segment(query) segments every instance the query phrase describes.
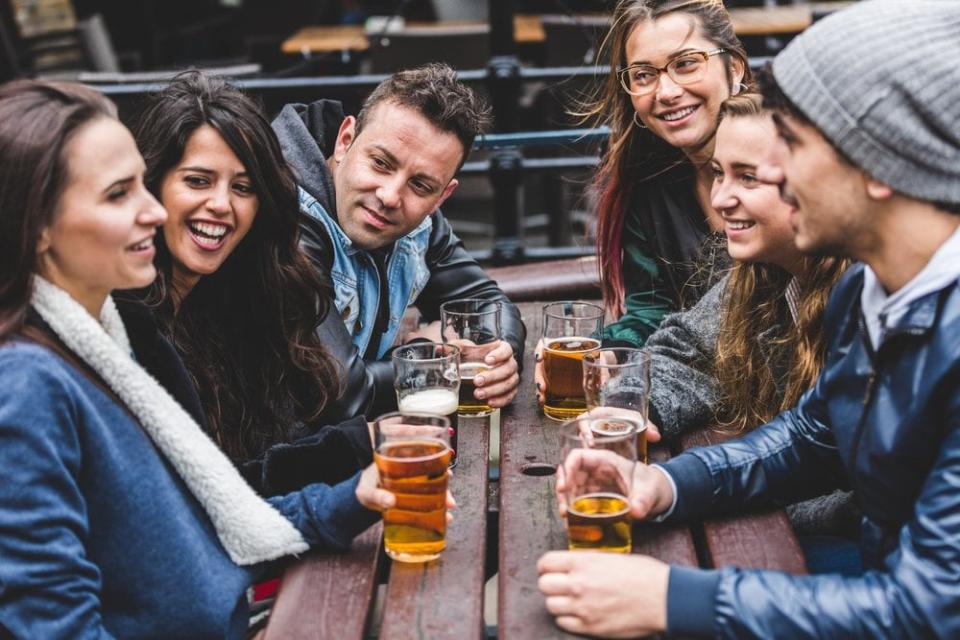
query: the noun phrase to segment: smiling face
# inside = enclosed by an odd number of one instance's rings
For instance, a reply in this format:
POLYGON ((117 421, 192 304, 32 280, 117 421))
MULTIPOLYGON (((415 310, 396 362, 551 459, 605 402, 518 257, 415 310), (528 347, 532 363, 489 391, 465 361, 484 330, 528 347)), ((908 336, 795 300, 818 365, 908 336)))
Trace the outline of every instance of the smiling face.
POLYGON ((722 216, 730 254, 733 259, 744 262, 760 262, 773 264, 793 272, 800 266, 801 254, 795 247, 791 216, 794 208, 782 201, 776 186, 758 181, 757 170, 777 136, 771 121, 766 116, 727 117, 719 125, 711 166, 714 173, 714 181, 711 193, 711 204, 722 216))
POLYGON ((345 233, 357 247, 367 250, 383 247, 406 235, 419 226, 428 215, 440 207, 458 184, 453 177, 465 150, 454 133, 441 131, 416 110, 385 101, 374 108, 361 132, 355 133, 356 119, 347 117, 340 127, 334 153, 328 163, 334 178, 338 222, 345 233))
POLYGON ((172 257, 173 286, 181 300, 203 276, 216 272, 236 248, 252 227, 259 205, 258 198, 246 169, 218 132, 210 125, 203 125, 191 134, 180 160, 163 178, 160 188, 160 199, 170 215, 163 229, 164 239, 172 257))
POLYGON ((143 181, 145 170, 144 162, 129 131, 117 121, 110 118, 99 118, 81 127, 63 149, 67 178, 66 185, 57 205, 52 224, 43 230, 38 250, 40 274, 67 292, 96 318, 111 290, 142 287, 151 283, 156 275, 153 259, 155 252, 153 240, 158 226, 166 219, 165 211, 145 187, 143 181))
MULTIPOLYGON (((722 55, 710 56, 703 78, 690 84, 678 84, 665 72, 661 73, 655 89, 648 94, 630 97, 633 107, 641 121, 654 134, 691 156, 708 146, 714 136, 720 105, 730 94, 731 81, 722 55)), ((719 46, 704 36, 697 18, 681 12, 673 12, 654 19, 642 21, 633 30, 625 43, 626 65, 646 64, 661 68, 680 55, 692 51, 711 51, 719 46)), ((742 63, 735 57, 731 57, 734 73, 733 84, 739 83, 743 77, 742 63)))
POLYGON ((773 119, 778 133, 759 170, 759 178, 779 188, 782 198, 796 209, 792 219, 796 246, 802 252, 817 255, 832 255, 862 258, 862 252, 875 244, 875 228, 867 211, 866 174, 844 160, 814 126, 785 114, 775 113, 773 119))

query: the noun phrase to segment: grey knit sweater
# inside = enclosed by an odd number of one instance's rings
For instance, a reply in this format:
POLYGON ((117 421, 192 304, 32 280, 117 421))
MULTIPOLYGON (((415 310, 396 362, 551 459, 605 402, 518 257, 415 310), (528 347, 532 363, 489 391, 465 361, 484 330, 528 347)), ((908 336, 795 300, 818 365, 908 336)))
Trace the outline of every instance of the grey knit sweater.
MULTIPOLYGON (((643 349, 652 356, 650 416, 666 439, 674 439, 687 430, 709 424, 716 420, 720 402, 720 389, 713 372, 713 366, 720 324, 722 299, 729 275, 714 285, 691 309, 666 316, 658 330, 651 335, 643 349)), ((786 507, 794 530, 803 534, 825 534, 855 536, 859 526, 860 511, 851 492, 838 490, 833 493, 786 507)), ((766 332, 756 338, 763 344, 766 332)))

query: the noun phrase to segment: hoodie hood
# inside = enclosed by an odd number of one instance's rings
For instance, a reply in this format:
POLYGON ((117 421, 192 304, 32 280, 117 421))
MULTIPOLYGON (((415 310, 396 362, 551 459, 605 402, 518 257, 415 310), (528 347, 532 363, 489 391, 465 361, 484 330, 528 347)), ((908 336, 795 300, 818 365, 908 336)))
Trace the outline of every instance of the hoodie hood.
POLYGON ((310 194, 329 212, 335 215, 335 189, 332 176, 326 164, 326 159, 333 153, 339 128, 345 117, 342 105, 339 101, 322 99, 308 104, 287 104, 272 122, 272 126, 279 139, 283 155, 296 175, 299 186, 310 194))

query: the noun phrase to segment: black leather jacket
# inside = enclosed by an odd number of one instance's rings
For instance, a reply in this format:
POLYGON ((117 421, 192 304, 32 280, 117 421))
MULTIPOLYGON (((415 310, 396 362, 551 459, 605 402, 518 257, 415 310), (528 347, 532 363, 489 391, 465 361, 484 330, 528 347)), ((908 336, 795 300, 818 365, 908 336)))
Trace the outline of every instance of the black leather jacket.
POLYGON ((851 268, 833 291, 825 316, 825 335, 830 337, 827 360, 815 387, 802 398, 798 406, 739 440, 682 454, 664 465, 678 484, 678 501, 672 519, 690 518, 766 504, 792 502, 843 485, 852 486, 864 513, 860 547, 867 573, 857 579, 835 575, 793 576, 767 571, 744 571, 726 568, 714 573, 671 568, 668 610, 672 632, 703 633, 727 638, 868 637, 895 638, 960 638, 960 285, 958 281, 913 302, 907 314, 886 331, 876 351, 871 348, 860 309, 864 267, 858 265, 851 268), (684 606, 695 601, 712 603, 711 618, 704 627, 693 621, 684 606))
MULTIPOLYGON (((521 366, 526 332, 519 310, 467 252, 440 210, 431 214, 433 225, 426 257, 431 277, 416 301, 423 320, 429 322, 439 319, 439 307, 444 301, 465 298, 480 298, 504 301, 502 325, 504 339, 512 346, 517 362, 521 366)), ((298 176, 299 185, 318 200, 329 213, 335 214, 335 198, 332 180, 324 159, 332 150, 337 131, 344 118, 341 103, 329 100, 321 100, 307 105, 295 104, 285 106, 272 125, 280 140, 284 155, 298 176)), ((344 394, 326 413, 329 420, 336 421, 363 414, 370 418, 396 408, 392 366, 389 360, 365 361, 353 343, 352 338, 338 315, 331 311, 319 329, 324 345, 343 368, 344 394)), ((322 273, 329 274, 333 259, 333 245, 323 225, 308 215, 301 217, 301 242, 307 254, 322 273)), ((364 304, 380 304, 374 299, 364 304)))

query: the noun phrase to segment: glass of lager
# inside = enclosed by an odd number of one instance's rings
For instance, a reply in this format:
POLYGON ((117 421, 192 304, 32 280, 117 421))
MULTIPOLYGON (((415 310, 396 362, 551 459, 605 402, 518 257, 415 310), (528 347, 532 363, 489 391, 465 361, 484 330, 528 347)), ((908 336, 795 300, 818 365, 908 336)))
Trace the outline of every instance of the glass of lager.
POLYGON ((545 387, 543 391, 545 396, 544 413, 547 417, 557 420, 568 420, 586 411, 586 402, 583 389, 583 375, 582 360, 584 356, 599 351, 604 312, 601 307, 590 303, 569 301, 548 304, 543 307, 543 366, 545 387))
POLYGON ((629 348, 608 348, 585 355, 583 359, 584 385, 587 409, 591 411, 591 416, 604 415, 614 416, 621 415, 637 419, 643 427, 637 433, 637 446, 638 458, 643 464, 647 462, 646 426, 648 415, 650 386, 651 359, 649 354, 639 349, 629 348), (609 409, 598 414, 596 408, 609 409))
POLYGON ((403 562, 425 562, 437 558, 445 547, 446 517, 446 499, 448 484, 448 468, 452 452, 450 448, 450 424, 446 418, 429 415, 404 415, 397 412, 381 416, 374 422, 374 457, 380 477, 381 486, 395 495, 397 504, 383 513, 385 551, 392 559, 403 562))
POLYGON ((628 499, 636 460, 636 444, 637 430, 643 426, 635 418, 593 418, 583 417, 566 423, 561 427, 562 461, 556 472, 563 477, 566 487, 564 497, 570 550, 593 550, 622 553, 630 553, 632 541, 628 499))
POLYGON ((443 341, 457 346, 461 351, 460 368, 459 416, 479 417, 489 415, 493 410, 486 401, 477 399, 474 394, 475 390, 474 380, 476 376, 491 368, 483 361, 487 355, 501 344, 502 335, 501 326, 502 302, 479 299, 464 299, 443 303, 440 308, 443 341))
POLYGON ((453 345, 430 342, 418 342, 401 346, 394 350, 392 358, 399 413, 404 414, 420 414, 435 415, 447 418, 452 429, 451 442, 453 453, 452 465, 456 463, 458 398, 460 382, 459 370, 460 350, 453 345))

